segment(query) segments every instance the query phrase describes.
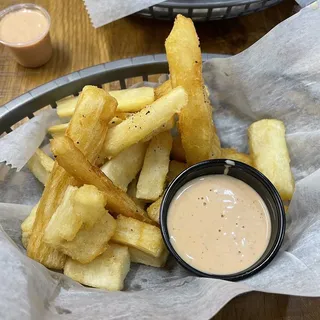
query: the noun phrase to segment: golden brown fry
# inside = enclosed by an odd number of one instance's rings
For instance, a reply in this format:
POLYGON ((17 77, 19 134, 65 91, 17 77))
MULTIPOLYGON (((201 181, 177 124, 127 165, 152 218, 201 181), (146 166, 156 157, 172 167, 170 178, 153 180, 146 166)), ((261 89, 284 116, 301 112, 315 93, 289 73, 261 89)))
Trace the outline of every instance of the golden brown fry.
POLYGON ((74 259, 82 263, 88 263, 90 262, 107 249, 109 240, 115 232, 116 226, 116 222, 114 218, 105 210, 104 214, 99 218, 92 228, 90 228, 83 226, 76 235, 72 241, 68 241, 61 239, 49 239, 45 238, 48 244, 74 259), (49 241, 54 240, 51 242, 49 241))
POLYGON ((212 120, 212 109, 206 95, 204 88, 204 82, 202 76, 202 60, 198 37, 191 19, 178 15, 174 23, 174 26, 169 36, 166 40, 165 45, 170 70, 171 82, 173 88, 180 86, 184 87, 188 94, 188 102, 187 106, 183 108, 179 116, 179 125, 183 147, 185 151, 188 164, 193 164, 211 158, 214 144, 218 144, 215 150, 220 150, 220 145, 218 137, 216 135, 212 120))
POLYGON ((157 135, 163 132, 165 132, 171 130, 175 125, 175 120, 173 116, 171 119, 164 124, 159 127, 151 132, 151 133, 142 140, 142 142, 146 142, 149 141, 157 135))
POLYGON ((31 234, 29 234, 26 232, 22 231, 21 234, 21 241, 24 248, 27 249, 29 240, 31 234))
POLYGON ((139 112, 138 112, 115 127, 110 129, 106 138, 103 151, 105 156, 109 158, 113 157, 128 147, 142 140, 156 129, 160 127, 171 119, 174 114, 179 112, 187 103, 187 95, 185 91, 182 87, 177 87, 166 95, 157 100, 150 106, 145 108, 139 112))
POLYGON ((247 154, 238 152, 236 149, 230 148, 224 148, 222 149, 221 150, 221 158, 225 158, 227 159, 239 161, 247 164, 251 166, 253 166, 253 164, 251 156, 247 154))
POLYGON ((39 205, 39 201, 33 208, 29 215, 28 216, 23 222, 21 225, 22 237, 22 243, 25 248, 27 248, 29 239, 31 235, 32 231, 32 230, 36 216, 36 213, 39 205))
POLYGON ((117 112, 136 112, 142 109, 154 101, 154 89, 150 87, 141 87, 137 88, 133 88, 121 90, 109 91, 109 94, 117 100, 118 104, 117 108, 117 112))
POLYGON ((102 192, 106 193, 107 199, 107 208, 109 208, 112 213, 121 214, 135 218, 147 222, 151 222, 149 218, 147 217, 146 212, 136 205, 130 197, 123 191, 114 185, 110 179, 106 177, 100 169, 90 164, 83 154, 75 145, 69 137, 59 137, 52 140, 51 143, 52 150, 56 157, 57 162, 71 175, 75 177, 79 181, 85 184, 95 185, 102 192))
POLYGON ((154 89, 155 96, 155 100, 156 100, 169 93, 172 89, 171 80, 169 79, 154 89))
POLYGON ((142 200, 143 199, 138 199, 136 196, 137 188, 137 184, 138 180, 136 179, 135 179, 129 184, 128 188, 127 193, 130 197, 140 208, 145 209, 146 205, 146 201, 142 200))
POLYGON ((80 96, 74 96, 59 100, 61 101, 57 101, 57 113, 60 118, 71 117, 73 114, 77 104, 79 97, 80 96))
POLYGON ((173 137, 173 143, 171 153, 171 157, 174 161, 175 160, 182 162, 186 162, 186 159, 185 152, 182 145, 181 136, 179 135, 173 137))
POLYGON ((129 248, 130 257, 132 262, 146 265, 156 267, 163 267, 165 264, 167 260, 169 253, 167 250, 164 250, 162 254, 158 257, 156 258, 142 251, 135 248, 129 248))
POLYGON ((111 217, 105 209, 106 201, 104 194, 95 187, 90 185, 85 185, 79 188, 68 186, 63 199, 56 211, 51 218, 44 234, 43 241, 52 247, 83 263, 87 263, 91 261, 106 249, 108 241, 114 233, 116 221, 111 217))
POLYGON ((108 95, 103 89, 99 89, 93 86, 85 86, 82 91, 83 94, 81 95, 74 114, 68 127, 66 134, 76 144, 78 149, 85 153, 88 161, 94 163, 104 142, 102 138, 108 133, 108 124, 114 116, 117 104, 115 99, 108 95))
POLYGON ((285 134, 285 127, 282 121, 273 119, 265 119, 252 123, 248 130, 248 134, 250 153, 253 159, 254 167, 263 173, 275 186, 280 194, 281 198, 285 201, 291 199, 294 191, 295 185, 294 179, 290 167, 290 158, 286 143, 285 134))
POLYGON ((52 216, 45 230, 43 240, 45 243, 50 244, 55 242, 59 242, 62 238, 63 239, 70 241, 75 237, 82 225, 82 219, 75 213, 73 205, 74 203, 74 198, 78 188, 73 186, 68 186, 63 196, 63 198, 56 210, 52 216))
POLYGON ((120 112, 116 112, 116 117, 122 120, 121 123, 124 119, 125 120, 133 114, 131 113, 126 113, 120 112))
POLYGON ((97 189, 94 185, 84 185, 77 190, 75 194, 74 201, 74 210, 76 214, 82 221, 85 227, 92 228, 99 218, 100 219, 105 213, 105 209, 107 202, 107 198, 105 194, 97 189))
POLYGON ((76 281, 88 286, 105 289, 110 291, 121 290, 123 289, 124 280, 130 269, 130 256, 127 247, 122 246, 115 244, 110 244, 105 252, 88 264, 82 264, 69 258, 65 265, 64 274, 76 281))
POLYGON ((29 241, 27 251, 29 257, 41 263, 49 268, 56 269, 62 269, 64 265, 66 257, 58 251, 52 248, 43 242, 43 237, 44 231, 52 216, 61 201, 67 186, 72 185, 76 185, 77 183, 73 178, 66 174, 64 170, 55 163, 54 168, 50 175, 45 187, 42 197, 40 201, 33 229, 29 241))
MULTIPOLYGON (((51 134, 52 137, 55 137, 60 136, 65 134, 66 130, 68 127, 69 123, 62 123, 64 124, 60 124, 52 126, 48 128, 48 133, 51 134)), ((118 117, 113 117, 115 118, 112 118, 108 125, 109 127, 110 128, 111 128, 117 125, 122 122, 122 119, 118 117)))
MULTIPOLYGON (((215 125, 213 123, 213 143, 211 147, 211 157, 212 159, 216 159, 221 158, 221 146, 219 137, 217 133, 215 125)), ((204 91, 205 101, 207 106, 211 113, 212 115, 214 110, 210 102, 209 95, 208 87, 204 86, 204 91)), ((213 122, 213 118, 212 116, 212 120, 213 122)))
POLYGON ((112 118, 108 125, 109 127, 110 128, 111 128, 121 123, 123 120, 121 117, 115 116, 116 117, 112 118))
POLYGON ((52 159, 45 153, 40 149, 37 149, 35 153, 30 159, 28 162, 28 168, 41 183, 45 184, 48 178, 50 173, 53 169, 54 164, 54 160, 52 159))
POLYGON ((160 224, 159 218, 160 214, 160 209, 163 197, 161 195, 161 197, 150 205, 147 209, 147 213, 150 219, 157 223, 158 224, 160 224))
MULTIPOLYGON (((140 110, 146 106, 154 101, 154 89, 150 87, 141 87, 139 88, 133 88, 122 90, 109 91, 109 95, 113 97, 117 100, 117 113, 130 112, 135 112, 140 110)), ((69 97, 57 102, 57 110, 58 116, 62 118, 67 117, 71 117, 73 114, 79 97, 69 97)))
POLYGON ((167 182, 171 182, 172 181, 183 171, 188 168, 188 165, 186 163, 180 162, 173 160, 171 160, 169 166, 169 171, 167 175, 167 182))
POLYGON ((126 192, 128 185, 136 176, 141 169, 143 164, 144 159, 147 146, 146 144, 141 142, 133 145, 120 153, 105 164, 101 167, 101 171, 119 188, 126 192))
POLYGON ((144 252, 156 258, 161 256, 166 249, 162 237, 160 230, 158 227, 151 225, 145 223, 137 220, 119 215, 117 219, 117 225, 115 233, 112 238, 111 241, 124 245, 135 248, 144 252))
POLYGON ((55 247, 54 244, 59 244, 63 241, 73 241, 82 226, 92 228, 99 218, 100 219, 105 214, 106 196, 95 187, 90 185, 85 185, 80 188, 69 186, 65 192, 62 201, 51 218, 45 230, 43 241, 55 247))
POLYGON ((163 192, 167 174, 169 169, 170 153, 172 145, 172 138, 170 132, 163 132, 156 136, 151 140, 147 149, 142 169, 139 178, 137 186, 137 197, 141 199, 150 200, 154 200, 158 199, 163 192))
MULTIPOLYGON (((108 128, 108 124, 114 115, 116 107, 116 101, 103 90, 90 86, 86 86, 79 98, 76 109, 66 133, 68 137, 74 140, 79 148, 87 156, 90 161, 95 162, 107 132, 108 128)), ((27 251, 28 256, 50 268, 55 269, 62 269, 66 259, 65 255, 47 245, 43 241, 44 232, 46 227, 61 201, 65 191, 69 185, 78 185, 79 183, 55 162, 54 168, 49 177, 43 194, 39 204, 33 229, 29 242, 27 251)))
POLYGON ((52 126, 48 128, 48 133, 53 137, 64 135, 67 128, 69 124, 70 123, 63 123, 65 124, 60 124, 52 126))

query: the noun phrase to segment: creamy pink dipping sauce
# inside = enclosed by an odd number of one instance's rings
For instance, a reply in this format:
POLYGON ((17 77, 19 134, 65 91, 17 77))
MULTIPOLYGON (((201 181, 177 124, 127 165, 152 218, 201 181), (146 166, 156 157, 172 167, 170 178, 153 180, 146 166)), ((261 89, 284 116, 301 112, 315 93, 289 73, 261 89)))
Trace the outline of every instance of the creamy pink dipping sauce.
POLYGON ((230 176, 222 175, 208 175, 190 181, 178 190, 169 207, 167 221, 170 240, 175 250, 186 263, 198 270, 208 274, 226 275, 242 271, 253 265, 264 253, 268 245, 271 232, 271 222, 267 207, 258 193, 244 182, 230 176))
MULTIPOLYGON (((3 16, 0 21, 0 41, 7 46, 20 64, 26 67, 37 67, 42 65, 48 61, 52 54, 52 49, 49 32, 50 24, 50 19, 47 13, 43 13, 44 10, 31 4, 27 4, 26 7, 22 8, 13 9, 3 16)), ((15 6, 8 8, 8 9, 16 7, 15 6)))

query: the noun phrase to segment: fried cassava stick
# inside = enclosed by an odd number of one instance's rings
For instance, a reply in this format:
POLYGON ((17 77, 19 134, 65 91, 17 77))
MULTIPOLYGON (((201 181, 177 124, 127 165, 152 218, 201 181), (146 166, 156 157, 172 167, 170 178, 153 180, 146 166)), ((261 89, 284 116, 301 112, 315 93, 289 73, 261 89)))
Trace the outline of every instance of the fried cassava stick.
POLYGON ((146 222, 151 223, 151 220, 147 216, 146 212, 136 205, 132 199, 122 190, 114 185, 110 179, 97 167, 93 166, 85 157, 83 153, 78 149, 70 138, 65 136, 66 137, 58 137, 52 140, 51 143, 52 150, 58 163, 71 175, 81 182, 87 184, 93 185, 106 194, 107 198, 107 207, 112 213, 119 214, 137 219, 146 222))
POLYGON ((192 20, 184 17, 179 14, 174 22, 174 26, 165 43, 166 52, 169 65, 172 87, 182 86, 188 92, 188 104, 181 111, 179 115, 179 127, 181 135, 183 148, 185 152, 188 164, 193 164, 214 157, 218 157, 220 152, 220 143, 212 121, 212 110, 206 93, 204 89, 204 82, 202 76, 202 60, 200 47, 198 37, 195 29, 192 20))
MULTIPOLYGON (((106 136, 109 121, 114 117, 117 104, 115 99, 108 95, 104 90, 91 86, 86 86, 83 90, 77 102, 76 109, 66 133, 66 135, 76 143, 78 147, 86 156, 90 161, 95 162, 106 136)), ((65 262, 66 256, 43 242, 43 237, 45 229, 51 217, 56 210, 63 197, 65 191, 69 185, 79 185, 79 182, 69 174, 55 162, 54 167, 50 175, 38 207, 35 221, 27 250, 28 256, 48 267, 54 269, 62 269, 65 262)))

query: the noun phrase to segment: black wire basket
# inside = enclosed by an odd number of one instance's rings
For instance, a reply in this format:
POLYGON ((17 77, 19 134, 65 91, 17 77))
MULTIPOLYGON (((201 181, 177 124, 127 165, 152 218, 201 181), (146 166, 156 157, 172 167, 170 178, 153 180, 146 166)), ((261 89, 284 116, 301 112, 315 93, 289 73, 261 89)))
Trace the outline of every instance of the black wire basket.
POLYGON ((137 13, 139 15, 143 17, 164 20, 173 20, 178 13, 191 18, 194 21, 205 21, 227 19, 241 16, 260 11, 280 3, 283 0, 200 0, 202 1, 194 0, 169 0, 159 4, 145 9, 137 13))
MULTIPOLYGON (((50 106, 55 109, 56 105, 56 101, 72 95, 78 95, 85 85, 94 85, 101 87, 112 83, 115 89, 124 89, 132 84, 132 78, 135 82, 140 81, 153 81, 161 75, 168 73, 168 65, 165 53, 156 55, 142 56, 101 64, 78 71, 72 73, 42 85, 14 99, 0 107, 0 135, 11 132, 14 125, 21 120, 28 118, 30 119, 34 117, 34 113, 40 109, 50 106)), ((225 55, 207 54, 202 54, 203 61, 216 57, 226 57, 225 55)))

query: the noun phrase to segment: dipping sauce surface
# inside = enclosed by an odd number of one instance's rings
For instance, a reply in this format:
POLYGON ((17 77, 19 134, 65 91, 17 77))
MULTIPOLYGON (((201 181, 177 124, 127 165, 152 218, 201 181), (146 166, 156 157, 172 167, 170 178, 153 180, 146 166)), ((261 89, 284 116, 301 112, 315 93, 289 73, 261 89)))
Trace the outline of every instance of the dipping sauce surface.
POLYGON ((236 273, 244 270, 253 265, 262 256, 268 245, 271 232, 271 222, 267 207, 258 193, 248 185, 242 181, 227 175, 208 175, 190 181, 178 190, 170 205, 167 218, 168 229, 170 240, 175 250, 183 260, 196 269, 205 273, 222 275, 236 273))
POLYGON ((38 40, 42 36, 47 32, 49 27, 49 23, 47 19, 39 10, 22 9, 17 11, 9 13, 2 18, 0 22, 0 36, 1 40, 10 43, 15 44, 22 43, 27 43, 38 40))
POLYGON ((9 7, 7 13, 3 15, 0 21, 0 41, 7 46, 20 64, 26 67, 37 67, 46 63, 50 58, 52 54, 52 48, 49 31, 50 25, 50 18, 44 9, 31 4, 25 4, 23 9, 18 6, 20 5, 9 7))

